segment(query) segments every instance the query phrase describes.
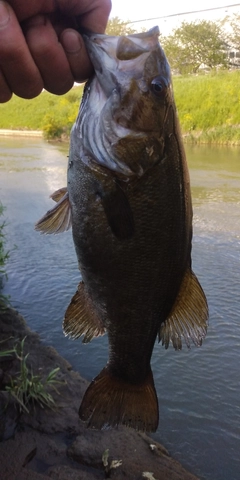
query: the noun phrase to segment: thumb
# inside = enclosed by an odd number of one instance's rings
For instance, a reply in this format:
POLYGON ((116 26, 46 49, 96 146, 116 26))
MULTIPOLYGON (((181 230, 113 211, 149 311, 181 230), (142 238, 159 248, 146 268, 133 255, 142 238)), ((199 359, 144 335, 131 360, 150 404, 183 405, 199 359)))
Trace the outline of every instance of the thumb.
POLYGON ((93 74, 93 68, 87 53, 84 42, 80 34, 76 30, 70 29, 65 29, 60 36, 60 41, 62 45, 68 60, 72 73, 74 80, 79 83, 83 82, 93 74))

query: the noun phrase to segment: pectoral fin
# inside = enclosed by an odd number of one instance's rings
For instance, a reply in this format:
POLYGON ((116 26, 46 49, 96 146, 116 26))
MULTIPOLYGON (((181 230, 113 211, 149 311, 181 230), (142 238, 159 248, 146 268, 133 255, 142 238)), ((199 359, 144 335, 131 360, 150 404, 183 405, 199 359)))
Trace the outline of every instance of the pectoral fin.
POLYGON ((85 290, 84 283, 82 282, 78 285, 78 289, 73 297, 66 311, 63 323, 63 330, 65 335, 75 339, 80 337, 84 334, 83 343, 87 343, 91 341, 93 337, 99 336, 105 334, 105 329, 94 308, 94 306, 89 296, 85 290))
POLYGON ((67 187, 62 187, 64 188, 61 188, 56 191, 52 194, 51 193, 50 198, 56 202, 59 202, 64 196, 67 192, 67 187))
POLYGON ((167 350, 170 340, 176 350, 182 350, 182 339, 183 337, 188 348, 190 348, 191 341, 197 346, 201 346, 203 340, 207 333, 208 317, 208 309, 206 297, 199 283, 197 278, 189 267, 185 274, 178 294, 170 315, 161 326, 159 332, 159 339, 167 350))
POLYGON ((39 231, 46 234, 57 234, 69 230, 72 224, 71 215, 71 209, 67 189, 63 188, 65 189, 60 189, 52 194, 51 198, 58 203, 51 209, 37 222, 35 226, 35 230, 39 231))
POLYGON ((101 196, 103 206, 109 225, 113 233, 118 239, 123 240, 131 237, 134 233, 134 221, 132 211, 127 197, 125 193, 116 182, 116 188, 112 191, 108 193, 103 193, 99 196, 101 196))

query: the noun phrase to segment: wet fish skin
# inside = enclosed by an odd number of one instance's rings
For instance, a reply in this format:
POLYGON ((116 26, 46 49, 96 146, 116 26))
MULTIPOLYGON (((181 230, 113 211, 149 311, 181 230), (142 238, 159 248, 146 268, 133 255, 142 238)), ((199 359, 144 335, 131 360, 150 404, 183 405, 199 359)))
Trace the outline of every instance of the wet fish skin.
MULTIPOLYGON (((145 431, 155 431, 158 424, 158 402, 150 365, 153 348, 157 335, 166 348, 171 341, 176 349, 182 349, 182 337, 190 346, 190 339, 199 346, 206 333, 208 313, 206 298, 191 268, 192 210, 189 177, 172 90, 170 72, 166 58, 158 42, 158 30, 127 37, 109 37, 102 35, 92 35, 85 41, 97 75, 86 85, 78 118, 72 130, 68 171, 68 192, 74 241, 82 280, 65 314, 64 332, 75 338, 84 335, 85 343, 107 331, 109 339, 109 359, 107 365, 86 390, 79 412, 80 416, 91 428, 102 428, 123 424, 145 431)), ((51 217, 48 212, 47 218, 39 222, 38 229, 52 232, 51 217)), ((52 221, 56 221, 56 206, 52 221)), ((61 208, 65 197, 59 203, 61 208)), ((60 229, 54 224, 56 232, 60 229)))

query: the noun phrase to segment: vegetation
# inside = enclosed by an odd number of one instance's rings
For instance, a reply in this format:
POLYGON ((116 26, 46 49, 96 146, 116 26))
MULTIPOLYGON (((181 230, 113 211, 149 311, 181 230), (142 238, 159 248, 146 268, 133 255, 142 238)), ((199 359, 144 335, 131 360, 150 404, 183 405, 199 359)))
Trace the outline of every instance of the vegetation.
POLYGON ((187 140, 208 143, 240 144, 240 130, 239 126, 240 112, 240 95, 239 91, 240 71, 237 70, 232 72, 220 72, 217 74, 212 74, 195 76, 175 77, 173 79, 176 103, 178 108, 182 132, 189 135, 187 140))
POLYGON ((211 69, 220 65, 226 68, 227 66, 227 61, 225 49, 225 43, 222 29, 219 23, 205 20, 195 22, 183 22, 181 26, 173 31, 172 35, 161 38, 161 44, 162 44, 169 61, 172 69, 177 73, 183 74, 190 73, 196 73, 202 65, 211 69))
POLYGON ((221 21, 214 22, 205 20, 187 23, 183 22, 179 28, 175 29, 171 35, 161 38, 161 42, 167 55, 172 68, 177 73, 183 74, 190 73, 195 73, 202 67, 213 69, 239 67, 240 65, 240 14, 235 14, 231 16, 227 16, 221 21))
POLYGON ((52 396, 48 391, 48 387, 52 387, 57 393, 56 384, 63 383, 56 380, 56 376, 60 368, 56 368, 49 373, 44 381, 39 375, 34 375, 27 365, 28 354, 24 355, 24 346, 25 338, 20 343, 15 345, 11 350, 0 351, 0 357, 14 355, 20 361, 20 369, 19 374, 12 378, 10 380, 9 384, 4 388, 16 402, 20 412, 24 412, 29 413, 29 406, 37 404, 43 408, 45 407, 52 408, 55 406, 55 402, 52 396))
MULTIPOLYGON (((4 230, 6 225, 5 221, 0 219, 0 310, 5 309, 7 304, 9 300, 7 296, 2 294, 1 291, 3 287, 4 281, 7 277, 6 271, 5 268, 6 263, 9 257, 9 252, 5 250, 5 235, 4 230)), ((2 217, 4 210, 4 206, 0 203, 0 218, 2 217)))
POLYGON ((234 47, 238 50, 240 50, 240 14, 234 14, 234 15, 226 17, 223 22, 223 26, 227 25, 228 27, 227 31, 226 36, 228 43, 234 47))
POLYGON ((0 105, 0 128, 6 129, 37 130, 43 130, 46 138, 59 138, 62 136, 68 136, 78 113, 80 100, 82 95, 83 86, 79 86, 62 96, 56 96, 43 91, 40 96, 31 100, 25 100, 15 96, 9 102, 0 105))
MULTIPOLYGON (((14 354, 14 349, 12 348, 13 349, 5 350, 0 350, 0 358, 3 357, 12 356, 13 352, 14 354)), ((0 345, 6 341, 4 340, 2 341, 0 341, 0 345)))
POLYGON ((120 18, 116 16, 109 19, 106 30, 106 33, 109 35, 119 36, 124 35, 128 35, 138 32, 131 26, 130 22, 121 20, 120 18))
MULTIPOLYGON (((20 412, 24 411, 29 413, 29 406, 36 403, 42 407, 47 407, 54 408, 55 402, 52 396, 48 391, 49 386, 53 388, 57 391, 56 384, 62 383, 55 379, 59 368, 52 370, 45 379, 42 379, 40 375, 34 375, 32 371, 27 364, 28 354, 24 355, 24 339, 19 343, 14 345, 12 348, 2 349, 2 344, 10 339, 0 341, 0 358, 9 357, 14 357, 20 362, 20 370, 18 374, 13 377, 11 377, 9 383, 5 386, 5 390, 10 394, 8 395, 14 398, 20 412)), ((5 235, 4 231, 6 222, 1 220, 0 225, 0 312, 6 309, 9 302, 9 298, 2 294, 1 290, 3 286, 4 280, 7 276, 5 268, 6 263, 9 257, 9 252, 6 252, 5 247, 5 235)), ((0 203, 0 218, 3 214, 4 208, 0 203)))

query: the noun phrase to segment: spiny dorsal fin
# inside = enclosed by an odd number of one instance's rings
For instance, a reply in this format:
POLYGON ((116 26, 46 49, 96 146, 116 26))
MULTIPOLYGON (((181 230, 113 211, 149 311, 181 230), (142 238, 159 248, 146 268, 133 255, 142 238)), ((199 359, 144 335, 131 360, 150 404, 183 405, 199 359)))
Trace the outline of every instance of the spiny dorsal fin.
POLYGON ((72 226, 71 214, 71 210, 68 193, 67 191, 63 192, 63 189, 60 189, 51 196, 57 203, 54 207, 47 212, 35 225, 35 230, 39 231, 46 234, 56 234, 61 233, 68 230, 72 226), (57 197, 59 200, 57 201, 57 197))
POLYGON ((145 380, 140 384, 132 384, 116 376, 111 373, 110 366, 106 366, 94 380, 92 381, 84 395, 79 411, 80 419, 86 422, 89 428, 104 429, 117 426, 122 424, 140 431, 144 431, 153 432, 157 430, 159 416, 158 411, 158 402, 151 370, 145 380))
POLYGON ((78 286, 78 290, 72 298, 71 302, 66 311, 63 323, 63 330, 65 335, 75 339, 80 337, 84 334, 83 343, 91 342, 92 338, 105 334, 105 329, 101 321, 97 315, 94 308, 93 304, 89 296, 85 290, 84 284, 82 281, 78 286))
POLYGON ((208 309, 206 297, 199 283, 197 278, 191 269, 187 269, 185 274, 178 294, 170 315, 161 326, 159 332, 159 339, 165 347, 167 349, 171 340, 175 349, 178 350, 182 349, 182 339, 183 337, 188 348, 190 348, 191 339, 196 346, 201 346, 203 340, 207 333, 208 317, 208 309))

